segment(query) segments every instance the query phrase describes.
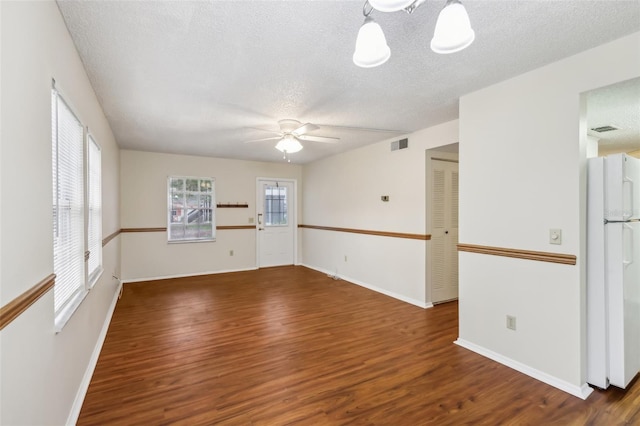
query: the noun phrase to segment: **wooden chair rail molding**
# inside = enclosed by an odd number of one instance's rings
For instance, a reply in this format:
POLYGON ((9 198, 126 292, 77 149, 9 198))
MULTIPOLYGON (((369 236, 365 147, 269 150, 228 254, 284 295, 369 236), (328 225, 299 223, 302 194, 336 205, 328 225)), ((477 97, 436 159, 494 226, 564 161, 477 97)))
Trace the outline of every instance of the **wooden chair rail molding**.
POLYGON ((121 233, 121 229, 118 229, 118 230, 109 235, 105 238, 102 241, 102 245, 103 247, 116 237, 121 233))
POLYGON ((141 227, 139 228, 121 228, 120 232, 123 233, 129 233, 148 232, 164 232, 168 229, 165 227, 151 227, 145 228, 141 227))
POLYGON ((34 286, 11 301, 1 308, 0 309, 0 330, 1 330, 15 319, 41 297, 51 289, 53 288, 55 281, 55 274, 51 274, 34 286))
POLYGON ((345 228, 309 225, 301 224, 297 227, 302 228, 342 232, 371 235, 380 236, 399 238, 422 240, 430 240, 432 235, 426 234, 417 234, 405 233, 391 232, 368 230, 345 228))
POLYGON ((558 253, 544 252, 495 247, 469 244, 461 244, 463 243, 457 245, 458 252, 459 251, 484 254, 516 258, 562 264, 572 265, 576 265, 577 259, 575 255, 571 255, 558 253))

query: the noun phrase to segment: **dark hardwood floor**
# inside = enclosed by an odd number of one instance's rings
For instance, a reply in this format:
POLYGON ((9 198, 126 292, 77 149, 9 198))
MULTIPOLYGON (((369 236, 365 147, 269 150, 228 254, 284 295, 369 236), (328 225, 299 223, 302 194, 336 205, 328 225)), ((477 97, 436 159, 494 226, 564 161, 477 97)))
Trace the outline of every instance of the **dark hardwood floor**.
POLYGON ((586 402, 451 343, 457 338, 457 303, 453 302, 425 310, 302 267, 283 267, 238 273, 127 284, 117 306, 77 424, 82 425, 133 424, 146 425, 174 424, 271 425, 299 424, 318 425, 361 424, 374 425, 483 424, 562 425, 597 425, 640 424, 640 380, 630 390, 595 391, 586 402))

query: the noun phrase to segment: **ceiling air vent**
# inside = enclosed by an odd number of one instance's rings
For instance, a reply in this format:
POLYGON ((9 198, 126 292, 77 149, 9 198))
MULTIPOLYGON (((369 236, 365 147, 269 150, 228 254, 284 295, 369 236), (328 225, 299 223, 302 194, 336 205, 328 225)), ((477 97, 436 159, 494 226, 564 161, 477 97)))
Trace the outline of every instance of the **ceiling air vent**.
POLYGON ((391 142, 391 151, 395 151, 408 148, 408 140, 409 139, 405 138, 400 140, 391 142))
POLYGON ((606 126, 594 127, 596 128, 591 128, 591 130, 599 133, 610 132, 608 131, 618 130, 618 128, 608 125, 604 125, 606 126))

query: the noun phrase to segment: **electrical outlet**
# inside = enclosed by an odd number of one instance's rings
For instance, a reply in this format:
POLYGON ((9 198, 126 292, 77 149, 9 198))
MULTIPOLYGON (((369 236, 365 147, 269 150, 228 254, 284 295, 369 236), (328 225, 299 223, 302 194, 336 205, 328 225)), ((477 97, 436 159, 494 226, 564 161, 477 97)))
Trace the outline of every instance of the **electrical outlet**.
POLYGON ((344 262, 347 262, 347 255, 345 255, 344 258, 344 262))
POLYGON ((234 256, 234 250, 230 250, 229 253, 230 256, 234 256))
POLYGON ((516 329, 516 317, 514 316, 507 315, 506 318, 506 326, 507 328, 515 331, 516 329))

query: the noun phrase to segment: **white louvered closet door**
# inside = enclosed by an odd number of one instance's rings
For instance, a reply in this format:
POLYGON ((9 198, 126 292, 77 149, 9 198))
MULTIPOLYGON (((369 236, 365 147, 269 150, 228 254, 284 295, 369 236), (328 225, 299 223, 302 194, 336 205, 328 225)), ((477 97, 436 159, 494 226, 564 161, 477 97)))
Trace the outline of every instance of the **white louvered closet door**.
POLYGON ((432 160, 431 191, 431 274, 432 302, 436 303, 458 298, 458 255, 457 251, 458 235, 458 163, 448 161, 432 160))

